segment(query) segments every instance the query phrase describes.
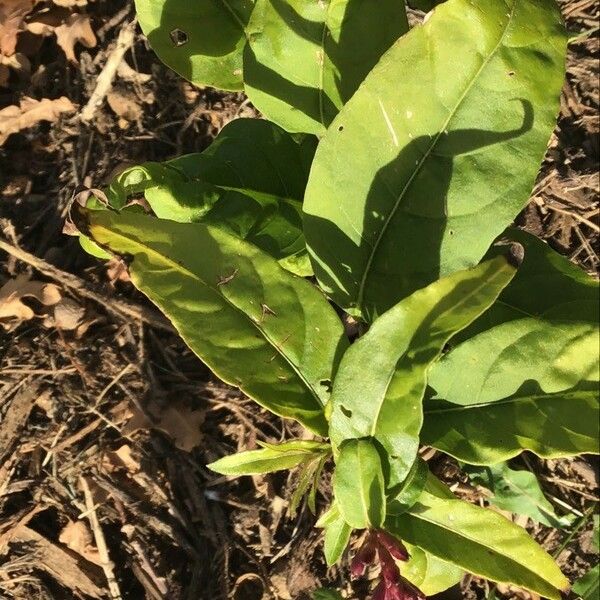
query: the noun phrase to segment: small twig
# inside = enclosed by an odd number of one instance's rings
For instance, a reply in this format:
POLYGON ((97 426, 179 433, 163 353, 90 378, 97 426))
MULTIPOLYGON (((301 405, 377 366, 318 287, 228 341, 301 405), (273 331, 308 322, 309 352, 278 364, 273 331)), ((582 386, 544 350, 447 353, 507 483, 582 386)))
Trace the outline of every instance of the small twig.
POLYGON ((576 526, 572 529, 570 533, 564 541, 552 555, 554 559, 557 559, 562 552, 569 544, 573 540, 577 534, 587 523, 589 519, 593 514, 596 508, 595 503, 587 509, 583 515, 579 520, 576 526))
POLYGON ((579 221, 587 226, 597 233, 600 233, 600 227, 588 219, 580 215, 575 212, 556 207, 548 203, 543 204, 551 210, 561 214, 563 214, 573 218, 579 221))
POLYGON ((119 586, 114 574, 112 562, 110 560, 106 543, 105 537, 98 518, 91 491, 86 479, 82 475, 79 479, 84 494, 88 520, 92 528, 97 549, 99 554, 101 566, 104 572, 107 581, 110 594, 113 600, 122 600, 122 596, 120 591, 119 586))
POLYGON ((53 265, 1 239, 0 240, 0 249, 31 266, 46 276, 58 282, 63 286, 72 290, 81 296, 92 300, 100 305, 107 311, 125 320, 138 322, 140 320, 154 328, 173 333, 175 329, 159 315, 146 308, 124 302, 114 298, 109 298, 92 290, 86 282, 77 276, 59 269, 53 265))
POLYGON ((87 103, 82 110, 80 114, 81 121, 88 122, 92 120, 96 111, 103 102, 111 88, 119 65, 123 59, 125 54, 133 45, 135 38, 135 20, 122 28, 117 39, 115 47, 113 49, 97 79, 95 88, 87 103))

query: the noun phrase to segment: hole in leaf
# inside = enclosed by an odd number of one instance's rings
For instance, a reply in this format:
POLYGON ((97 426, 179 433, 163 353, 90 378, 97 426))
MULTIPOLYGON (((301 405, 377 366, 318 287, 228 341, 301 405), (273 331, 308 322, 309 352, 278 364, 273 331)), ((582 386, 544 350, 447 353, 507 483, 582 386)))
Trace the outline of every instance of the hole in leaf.
POLYGON ((347 418, 351 418, 353 413, 352 414, 352 410, 349 409, 342 405, 341 406, 340 408, 342 412, 347 418))
POLYGON ((171 40, 176 47, 184 46, 188 41, 188 37, 187 33, 180 29, 176 28, 171 31, 169 35, 171 40))
POLYGON ((332 383, 330 379, 323 379, 319 381, 319 385, 320 385, 326 389, 326 391, 330 393, 332 388, 332 383))

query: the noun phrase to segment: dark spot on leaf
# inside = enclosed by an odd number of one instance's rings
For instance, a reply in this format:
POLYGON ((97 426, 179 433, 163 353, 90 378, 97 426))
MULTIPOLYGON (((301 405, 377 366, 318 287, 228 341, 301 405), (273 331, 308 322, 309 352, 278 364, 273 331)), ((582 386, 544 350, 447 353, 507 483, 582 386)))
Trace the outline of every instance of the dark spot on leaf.
POLYGON ((330 379, 324 379, 319 381, 319 384, 327 390, 327 392, 331 392, 332 387, 332 383, 330 379))
POLYGON ((509 77, 511 77, 515 75, 515 71, 510 71, 507 73, 509 77))
POLYGON ((180 29, 176 28, 171 31, 169 35, 171 40, 176 47, 184 46, 188 41, 188 37, 187 33, 180 29))
POLYGON ((455 232, 453 231, 455 230, 449 230, 449 235, 452 236, 453 236, 455 232))
POLYGON ((339 133, 340 132, 344 130, 344 126, 342 125, 341 124, 338 128, 339 133))
POLYGON ((347 418, 351 418, 352 416, 352 410, 348 409, 344 406, 342 405, 340 408, 342 412, 347 418))

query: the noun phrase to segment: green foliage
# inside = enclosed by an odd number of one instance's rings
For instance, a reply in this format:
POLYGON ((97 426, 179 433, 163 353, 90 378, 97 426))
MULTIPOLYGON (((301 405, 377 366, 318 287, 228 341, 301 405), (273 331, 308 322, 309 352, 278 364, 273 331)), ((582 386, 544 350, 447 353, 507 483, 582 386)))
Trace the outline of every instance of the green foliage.
POLYGON ((211 145, 202 153, 185 155, 163 163, 147 163, 127 169, 112 181, 106 192, 112 206, 120 209, 131 199, 142 194, 157 217, 182 222, 202 222, 219 227, 249 241, 280 261, 284 268, 303 276, 312 275, 303 235, 301 205, 316 144, 315 137, 303 136, 296 139, 271 122, 255 119, 237 119, 226 125, 211 145))
MULTIPOLYGON (((103 259, 115 255, 125 258, 133 284, 164 312, 193 351, 221 378, 279 416, 297 420, 320 439, 288 441, 222 458, 208 466, 218 473, 236 476, 299 468, 288 512, 293 516, 305 496, 310 511, 317 513, 317 485, 328 458, 334 456, 332 503, 316 524, 324 530, 324 555, 329 566, 342 558, 354 529, 370 529, 351 567, 356 574, 375 556, 391 555, 383 577, 409 599, 419 596, 406 580, 431 595, 454 585, 465 571, 522 587, 553 600, 569 585, 554 562, 521 528, 492 511, 462 501, 430 474, 419 445, 430 445, 471 464, 471 475, 491 489, 490 503, 549 525, 563 526, 532 474, 497 464, 527 449, 548 458, 598 451, 598 284, 534 237, 513 229, 497 240, 527 200, 554 124, 564 72, 566 36, 554 0, 410 0, 409 4, 426 10, 440 4, 424 23, 408 32, 404 3, 389 0, 136 0, 139 21, 162 60, 195 83, 245 91, 271 121, 240 119, 228 124, 205 152, 129 168, 107 187, 107 201, 79 198, 70 213, 87 251, 103 259), (345 311, 358 319, 358 337, 351 346, 339 315, 345 311), (404 563, 400 580, 391 556, 404 563), (321 289, 307 280, 314 268, 321 289)), ((331 590, 319 590, 314 598, 337 597, 331 590)), ((582 598, 594 587, 582 582, 582 598)))
POLYGON ((528 535, 526 531, 498 514, 458 499, 443 497, 426 489, 417 503, 408 512, 389 518, 386 522, 386 529, 437 557, 468 571, 498 582, 511 582, 553 600, 561 600, 560 592, 568 589, 569 583, 550 556, 543 551, 528 535))
POLYGON ((245 29, 254 6, 254 0, 196 0, 192 3, 188 0, 135 0, 138 19, 141 27, 151 45, 163 62, 188 80, 200 85, 209 85, 228 90, 239 90, 243 88, 242 67, 242 54, 246 42, 245 29))
POLYGON ((600 594, 600 564, 598 564, 591 569, 573 585, 572 592, 579 598, 583 600, 597 600, 600 594))
POLYGON ((237 386, 264 407, 279 415, 296 419, 311 430, 324 435, 328 431, 323 408, 329 397, 327 385, 347 344, 340 321, 321 293, 307 282, 282 270, 276 261, 250 244, 219 229, 199 223, 178 223, 137 214, 90 211, 83 216, 86 220, 82 227, 96 242, 116 253, 131 256, 129 269, 132 280, 170 319, 188 345, 222 380, 237 386))
POLYGON ((491 495, 488 502, 501 509, 520 515, 525 515, 540 523, 552 527, 561 528, 569 526, 572 520, 568 518, 556 515, 554 508, 544 495, 535 474, 526 470, 513 470, 505 463, 483 467, 466 465, 465 470, 473 482, 486 488, 490 491, 491 495))
POLYGON ((402 2, 397 0, 296 0, 258 0, 247 29, 249 41, 244 57, 245 90, 254 105, 269 118, 290 131, 323 134, 339 110, 350 98, 381 56, 408 28, 406 13, 402 2))
POLYGON ((494 240, 526 204, 554 125, 564 73, 566 38, 554 0, 449 0, 438 7, 422 27, 415 27, 387 52, 333 122, 317 149, 304 202, 306 238, 318 281, 337 304, 371 321, 409 294, 441 277, 478 263, 494 240))
POLYGON ((450 338, 489 308, 514 275, 515 269, 503 256, 467 271, 462 271, 434 283, 402 301, 379 318, 367 333, 352 346, 344 356, 334 383, 332 398, 332 411, 329 435, 333 444, 338 445, 345 439, 373 436, 386 450, 387 486, 392 489, 405 479, 416 457, 422 420, 422 401, 425 390, 427 369, 440 355, 444 345, 450 338), (368 361, 370 367, 358 379, 356 375, 368 361))
POLYGON ((330 452, 329 445, 310 441, 294 441, 275 445, 270 445, 259 450, 243 452, 228 456, 211 463, 207 467, 220 474, 236 476, 267 473, 291 468, 301 464, 310 464, 315 458, 319 459, 330 452))
POLYGON ((386 501, 384 479, 381 461, 378 450, 372 441, 368 439, 349 439, 342 444, 337 457, 333 488, 340 514, 352 528, 362 529, 371 527, 380 528, 385 520, 386 501))

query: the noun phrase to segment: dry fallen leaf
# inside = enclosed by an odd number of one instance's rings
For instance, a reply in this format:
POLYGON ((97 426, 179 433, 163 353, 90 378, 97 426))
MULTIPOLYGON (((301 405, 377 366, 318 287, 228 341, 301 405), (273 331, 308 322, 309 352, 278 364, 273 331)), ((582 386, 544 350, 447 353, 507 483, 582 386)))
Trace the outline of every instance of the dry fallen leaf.
POLYGON ((24 21, 25 16, 32 10, 38 0, 0 0, 0 54, 6 56, 10 56, 15 53, 18 34, 25 28, 24 21))
POLYGON ((90 24, 90 19, 88 15, 74 13, 69 16, 64 23, 57 27, 54 32, 56 36, 58 45, 62 48, 68 60, 74 63, 78 63, 75 56, 74 47, 76 43, 80 43, 88 48, 94 48, 98 42, 90 24))
POLYGON ((92 535, 84 521, 69 521, 67 525, 61 531, 59 537, 59 542, 65 545, 71 550, 77 553, 88 561, 98 565, 102 564, 98 551, 92 543, 92 535))
POLYGON ((101 466, 104 472, 110 474, 118 470, 123 469, 127 470, 130 474, 134 474, 140 472, 140 463, 133 456, 131 446, 124 444, 117 449, 118 450, 105 452, 102 458, 101 466))
POLYGON ((123 129, 127 128, 129 123, 141 120, 143 112, 135 97, 131 94, 125 94, 115 91, 110 91, 107 95, 106 99, 108 104, 115 114, 119 117, 119 126, 123 129))
POLYGON ((31 319, 36 315, 32 308, 23 302, 22 299, 28 297, 34 298, 45 306, 51 306, 56 304, 60 301, 62 296, 58 287, 54 284, 35 281, 30 281, 28 275, 21 275, 16 278, 8 281, 0 290, 0 324, 4 329, 9 330, 23 321, 31 319))
POLYGON ((122 430, 122 435, 129 435, 141 429, 156 429, 161 431, 169 437, 177 448, 189 452, 201 443, 202 435, 200 428, 204 420, 204 412, 199 410, 193 410, 179 403, 178 405, 170 405, 161 411, 152 411, 152 414, 156 413, 156 421, 152 422, 145 413, 141 412, 138 408, 134 408, 132 417, 122 430))
POLYGON ((61 114, 75 111, 75 107, 69 99, 64 96, 54 100, 44 99, 40 101, 26 97, 22 99, 19 106, 12 105, 0 110, 0 146, 4 144, 8 137, 12 134, 33 126, 42 121, 56 121, 61 114))
POLYGON ((82 323, 85 313, 85 308, 81 306, 73 300, 68 298, 64 298, 54 306, 53 317, 53 325, 59 329, 66 331, 70 331, 78 328, 82 323))

